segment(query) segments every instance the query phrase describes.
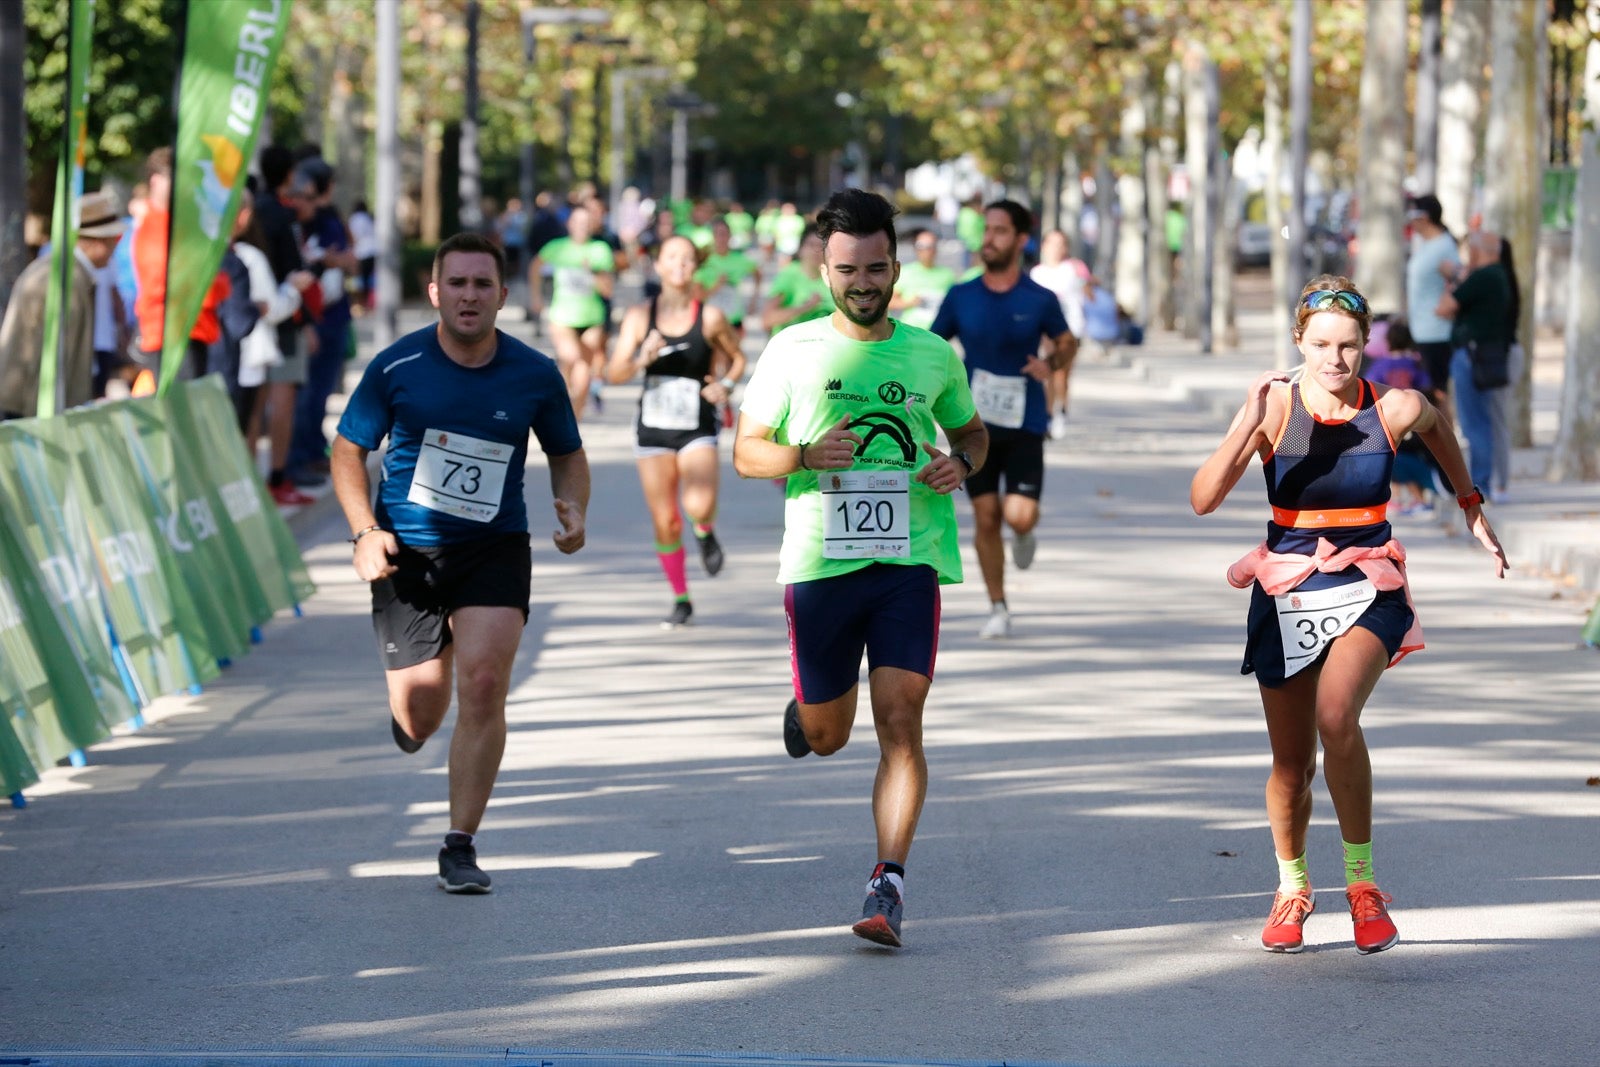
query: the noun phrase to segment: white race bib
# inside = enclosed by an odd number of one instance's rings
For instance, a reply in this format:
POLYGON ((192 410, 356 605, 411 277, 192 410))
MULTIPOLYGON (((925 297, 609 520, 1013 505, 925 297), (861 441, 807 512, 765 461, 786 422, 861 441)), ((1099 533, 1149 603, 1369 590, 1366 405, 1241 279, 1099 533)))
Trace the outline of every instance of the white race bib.
POLYGON ((589 295, 595 291, 595 278, 593 272, 585 268, 577 267, 558 267, 555 272, 555 282, 563 294, 580 297, 589 295))
POLYGON ((1350 584, 1313 591, 1293 591, 1276 596, 1275 600, 1284 656, 1286 678, 1292 676, 1309 664, 1315 662, 1327 644, 1347 631, 1375 599, 1377 592, 1371 580, 1363 579, 1350 584))
POLYGON ((514 452, 512 444, 477 439, 462 434, 428 429, 423 436, 407 499, 411 502, 444 514, 484 523, 492 521, 499 512, 507 469, 514 452))
POLYGON ((662 375, 646 377, 641 409, 641 424, 652 429, 683 431, 697 429, 700 424, 701 384, 694 379, 684 377, 662 375))
POLYGON ((980 368, 974 370, 971 382, 971 390, 977 412, 985 423, 998 427, 1015 429, 1022 428, 1026 405, 1026 378, 1020 376, 998 375, 980 368))
POLYGON ((735 285, 725 284, 709 297, 708 303, 722 312, 731 319, 741 317, 746 304, 746 300, 735 285))
POLYGON ((908 558, 910 554, 909 516, 909 475, 904 472, 876 471, 822 471, 817 474, 822 496, 824 536, 823 556, 834 559, 882 558, 908 558))

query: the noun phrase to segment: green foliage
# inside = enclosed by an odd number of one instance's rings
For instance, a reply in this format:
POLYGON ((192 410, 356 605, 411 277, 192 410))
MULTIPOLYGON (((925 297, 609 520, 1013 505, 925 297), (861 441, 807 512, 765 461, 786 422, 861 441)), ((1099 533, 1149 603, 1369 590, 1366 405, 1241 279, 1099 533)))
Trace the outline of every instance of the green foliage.
MULTIPOLYGON (((143 156, 170 138, 172 92, 178 54, 177 28, 181 22, 182 0, 101 0, 96 11, 87 121, 86 186, 92 188, 109 173, 132 178, 143 156)), ((27 151, 30 199, 35 208, 48 208, 62 133, 68 16, 66 0, 24 0, 27 43, 25 108, 28 122, 27 151)))

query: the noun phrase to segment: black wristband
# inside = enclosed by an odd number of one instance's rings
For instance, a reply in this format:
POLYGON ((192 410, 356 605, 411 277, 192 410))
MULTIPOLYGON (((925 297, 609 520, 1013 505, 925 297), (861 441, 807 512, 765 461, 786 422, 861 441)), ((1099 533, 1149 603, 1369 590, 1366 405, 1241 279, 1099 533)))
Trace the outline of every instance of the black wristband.
POLYGON ((798 456, 799 468, 802 470, 810 470, 806 463, 805 456, 805 450, 808 446, 809 442, 801 442, 798 446, 799 451, 798 456))

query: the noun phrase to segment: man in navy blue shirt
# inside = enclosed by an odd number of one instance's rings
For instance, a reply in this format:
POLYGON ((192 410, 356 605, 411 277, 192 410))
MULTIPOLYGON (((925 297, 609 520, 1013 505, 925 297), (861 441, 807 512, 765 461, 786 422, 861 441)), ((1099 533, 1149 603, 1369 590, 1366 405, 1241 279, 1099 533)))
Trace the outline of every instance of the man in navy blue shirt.
POLYGON ((482 235, 463 233, 446 240, 436 253, 429 293, 440 321, 404 337, 372 359, 341 417, 330 460, 335 490, 352 532, 355 572, 372 586, 374 626, 386 672, 394 742, 413 753, 439 728, 451 702, 453 673, 459 714, 449 753, 450 828, 440 853, 439 886, 452 893, 489 892, 490 877, 477 866, 474 840, 498 772, 506 737, 505 704, 512 666, 527 616, 531 579, 530 544, 523 481, 530 429, 547 457, 558 527, 552 539, 564 555, 583 547, 591 476, 566 387, 555 361, 494 328, 507 294, 501 252, 482 235), (374 508, 365 459, 387 436, 389 444, 374 508))
POLYGON ((1044 441, 1050 424, 1046 391, 1052 370, 1069 368, 1077 347, 1055 294, 1022 274, 1021 256, 1033 223, 1030 210, 1011 200, 988 204, 980 256, 984 268, 981 276, 950 288, 930 329, 939 336, 961 342, 975 405, 991 436, 987 463, 965 482, 974 509, 976 550, 992 609, 979 635, 984 639, 1010 636, 1010 616, 1005 597, 1002 522, 1013 530, 1013 558, 1019 569, 1027 569, 1033 561, 1044 470, 1044 441))

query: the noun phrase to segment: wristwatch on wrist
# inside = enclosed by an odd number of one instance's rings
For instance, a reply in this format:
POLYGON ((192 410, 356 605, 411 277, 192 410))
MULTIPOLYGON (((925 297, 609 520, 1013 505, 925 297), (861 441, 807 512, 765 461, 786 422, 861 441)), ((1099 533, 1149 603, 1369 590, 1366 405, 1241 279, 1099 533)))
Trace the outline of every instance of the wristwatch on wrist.
POLYGON ((1456 498, 1458 503, 1462 510, 1466 510, 1476 506, 1481 506, 1484 500, 1484 493, 1475 485, 1470 492, 1465 494, 1458 494, 1456 498))
POLYGON ((951 458, 960 460, 968 469, 967 475, 963 476, 963 481, 968 477, 975 473, 976 468, 972 460, 966 451, 950 452, 951 458))

